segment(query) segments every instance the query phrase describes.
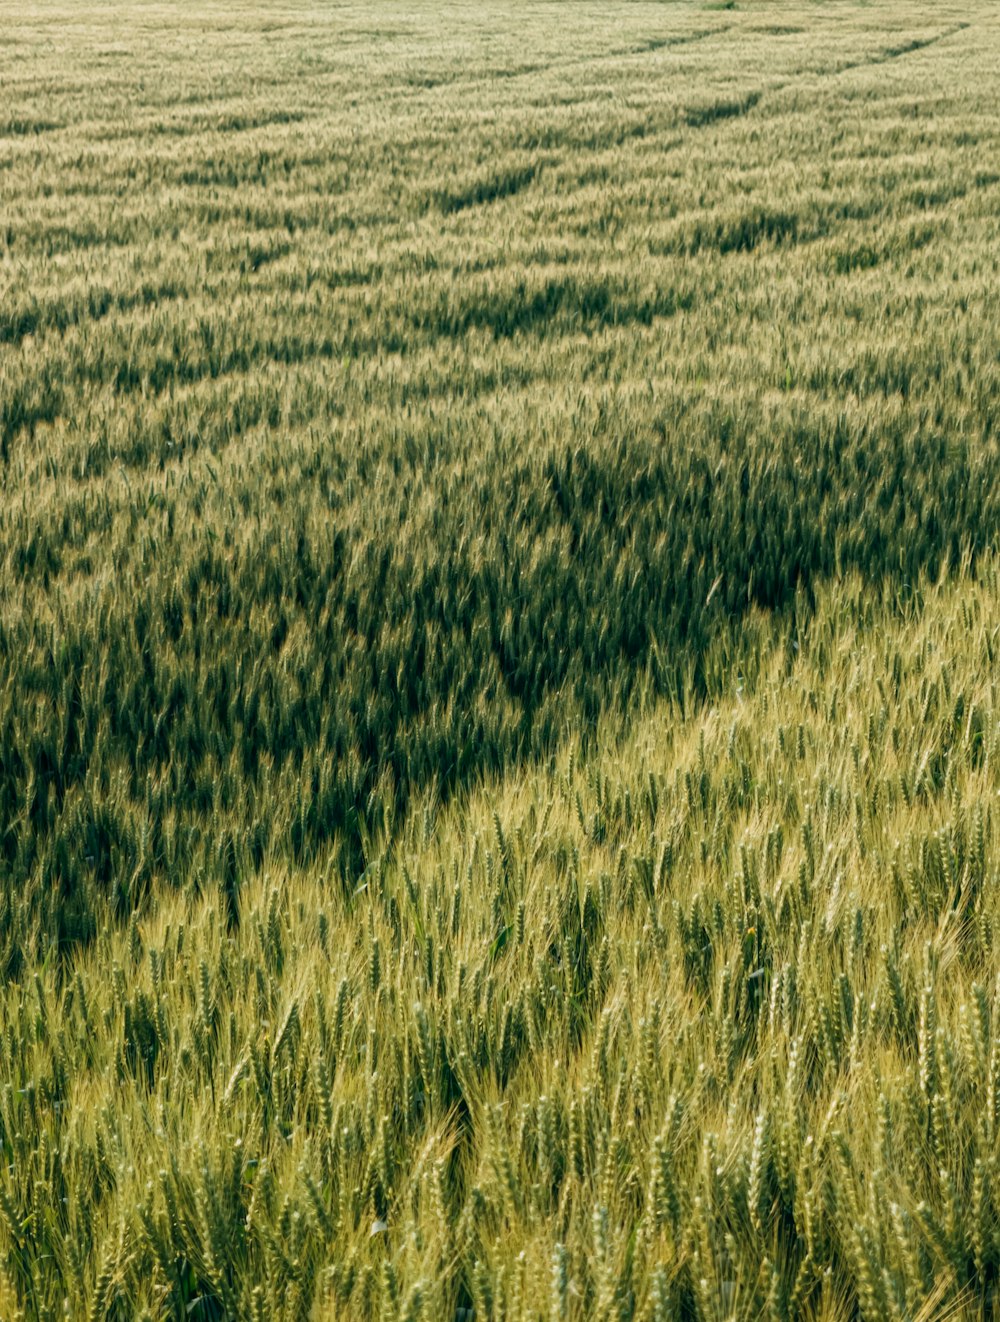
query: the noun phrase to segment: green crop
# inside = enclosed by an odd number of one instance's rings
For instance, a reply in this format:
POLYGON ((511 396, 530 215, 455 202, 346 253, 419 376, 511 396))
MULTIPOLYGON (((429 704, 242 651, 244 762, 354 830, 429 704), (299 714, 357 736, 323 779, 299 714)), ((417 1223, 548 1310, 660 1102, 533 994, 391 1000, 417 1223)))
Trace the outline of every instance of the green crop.
POLYGON ((361 1322, 987 1318, 1000 1280, 1000 958, 997 954, 1000 586, 1000 255, 997 246, 1000 24, 990 6, 841 3, 434 5, 0 3, 0 1113, 0 1318, 344 1318, 361 1322))

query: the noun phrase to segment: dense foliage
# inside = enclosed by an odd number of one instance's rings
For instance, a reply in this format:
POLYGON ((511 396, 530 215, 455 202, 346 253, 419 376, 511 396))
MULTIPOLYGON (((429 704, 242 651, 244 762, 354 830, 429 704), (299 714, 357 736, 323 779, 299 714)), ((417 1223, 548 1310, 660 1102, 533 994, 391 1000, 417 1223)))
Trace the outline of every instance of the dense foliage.
POLYGON ((100 1317, 591 1318, 931 1318, 950 1308, 988 1314, 999 1267, 996 843, 996 535, 1000 526, 1000 256, 994 243, 1000 110, 993 79, 1000 32, 989 8, 691 7, 420 9, 74 8, 3 11, 0 119, 0 1317, 100 1317))

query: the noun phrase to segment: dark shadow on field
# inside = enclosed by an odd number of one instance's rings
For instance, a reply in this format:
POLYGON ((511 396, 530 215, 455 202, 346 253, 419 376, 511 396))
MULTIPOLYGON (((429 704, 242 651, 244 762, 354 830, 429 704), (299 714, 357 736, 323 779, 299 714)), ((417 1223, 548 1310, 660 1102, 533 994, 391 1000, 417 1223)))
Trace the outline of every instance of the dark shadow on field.
POLYGON ((415 326, 438 336, 459 337, 474 329, 485 329, 499 339, 543 329, 569 330, 575 326, 586 329, 633 325, 650 325, 655 318, 672 316, 693 306, 693 294, 665 288, 643 293, 605 281, 567 275, 534 285, 522 280, 499 293, 485 288, 479 296, 465 296, 454 301, 443 299, 438 306, 412 314, 415 326))
MULTIPOLYGON (((191 511, 166 511, 155 564, 117 544, 115 588, 97 599, 58 596, 59 628, 53 633, 41 608, 62 570, 63 532, 56 522, 40 526, 9 560, 15 585, 30 607, 0 632, 6 683, 0 691, 0 804, 3 893, 19 899, 0 908, 0 966, 10 976, 51 937, 65 950, 142 903, 154 881, 223 889, 233 923, 238 921, 240 880, 269 856, 305 863, 336 851, 348 889, 369 863, 370 839, 390 832, 415 792, 435 785, 443 797, 552 749, 568 728, 587 728, 606 707, 623 708, 637 691, 711 693, 733 679, 705 669, 711 641, 735 632, 748 607, 807 610, 813 583, 846 570, 906 584, 995 542, 1000 520, 1000 457, 985 438, 957 442, 894 415, 874 430, 789 416, 762 437, 760 422, 737 421, 720 406, 698 429, 619 439, 610 426, 574 443, 553 441, 533 451, 496 439, 469 458, 468 437, 319 448, 287 469, 277 455, 253 493, 231 495, 264 513, 252 544, 183 536, 191 511), (378 496, 365 507, 339 503, 347 485, 378 496), (326 493, 327 515, 305 517, 317 493, 326 493)), ((514 312, 490 325, 500 334, 514 329, 514 312)))
POLYGON ((474 207, 509 198, 526 189, 538 176, 538 165, 532 164, 522 168, 494 172, 456 189, 435 191, 432 201, 442 213, 448 215, 474 207))
POLYGON ((740 98, 721 100, 702 105, 694 105, 686 108, 683 113, 683 120, 690 127, 701 128, 720 120, 735 118, 746 114, 756 106, 761 98, 760 92, 752 92, 740 98))

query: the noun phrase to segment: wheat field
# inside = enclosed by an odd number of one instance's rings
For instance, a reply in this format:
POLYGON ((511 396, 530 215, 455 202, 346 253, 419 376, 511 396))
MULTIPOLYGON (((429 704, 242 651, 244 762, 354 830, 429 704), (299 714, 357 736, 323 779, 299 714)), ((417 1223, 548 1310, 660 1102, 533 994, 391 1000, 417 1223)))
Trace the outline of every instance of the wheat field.
POLYGON ((1000 1295, 1000 13, 989 3, 722 2, 281 3, 0 0, 0 1319, 405 1322, 924 1322, 995 1317, 1000 1295))

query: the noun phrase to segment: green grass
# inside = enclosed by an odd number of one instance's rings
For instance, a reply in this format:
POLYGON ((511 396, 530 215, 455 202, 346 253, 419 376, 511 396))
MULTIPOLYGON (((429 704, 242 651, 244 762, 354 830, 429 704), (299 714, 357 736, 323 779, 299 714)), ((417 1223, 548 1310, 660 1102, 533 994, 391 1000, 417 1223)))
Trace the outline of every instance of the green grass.
POLYGON ((774 3, 335 7, 8 5, 0 1, 0 1103, 0 1317, 459 1319, 902 1319, 992 1316, 1000 1264, 997 847, 1000 263, 997 247, 1000 22, 991 7, 774 3))

